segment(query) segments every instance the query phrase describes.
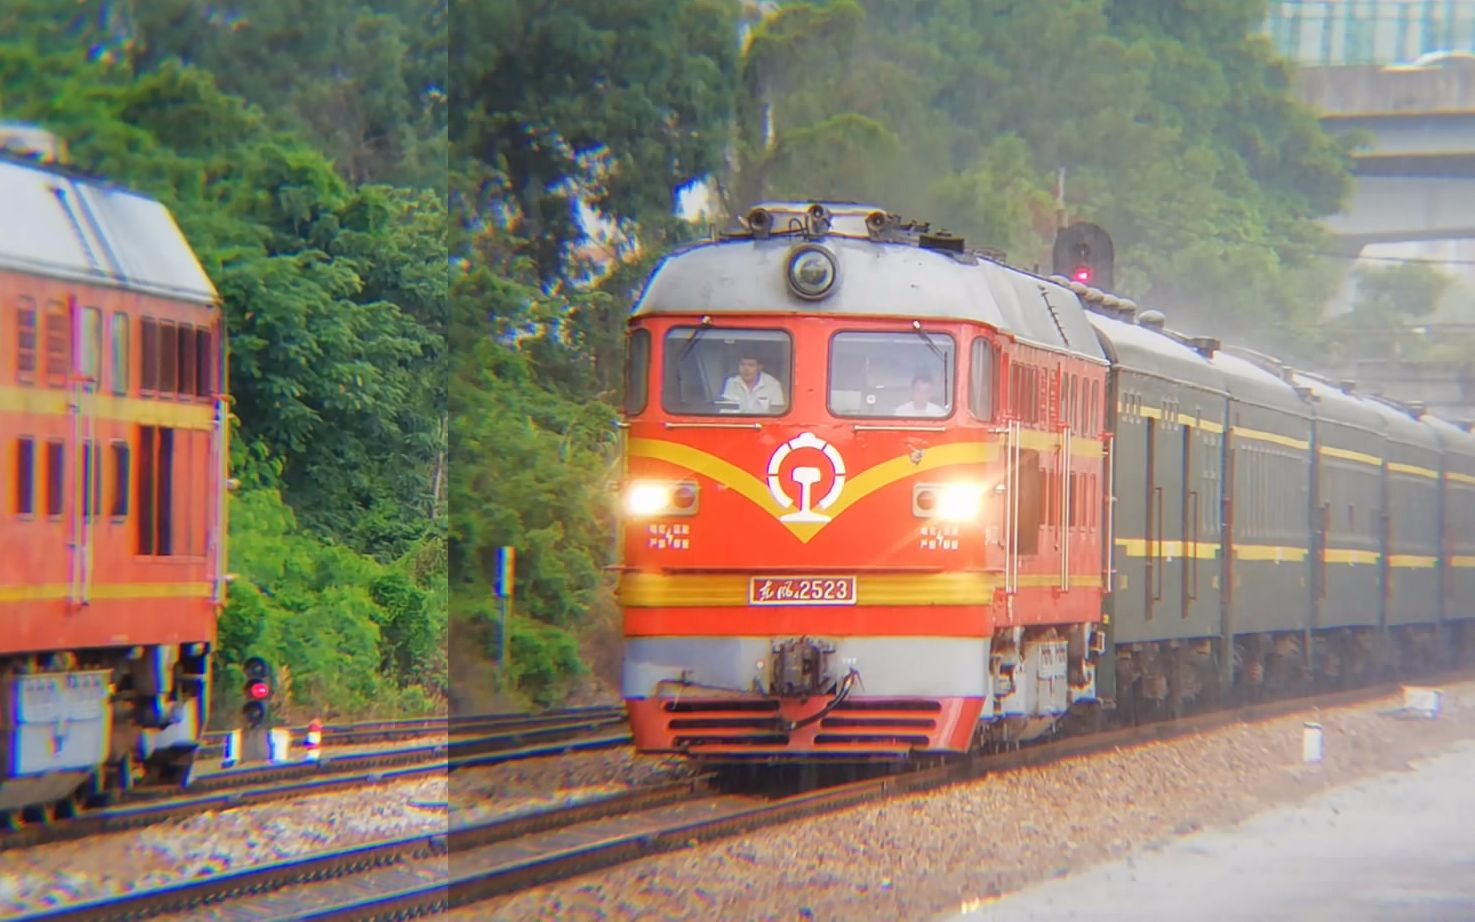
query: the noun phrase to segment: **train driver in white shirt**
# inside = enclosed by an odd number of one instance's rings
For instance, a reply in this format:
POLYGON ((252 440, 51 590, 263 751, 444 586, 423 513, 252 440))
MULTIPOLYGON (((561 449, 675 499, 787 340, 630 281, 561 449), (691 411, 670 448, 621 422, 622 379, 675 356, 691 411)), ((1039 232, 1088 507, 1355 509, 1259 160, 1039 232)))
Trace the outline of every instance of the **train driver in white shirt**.
POLYGON ((726 381, 720 399, 724 401, 737 403, 738 408, 736 412, 746 414, 771 414, 781 412, 786 406, 784 391, 777 379, 762 370, 761 361, 754 355, 742 355, 739 359, 738 374, 730 377, 726 381))

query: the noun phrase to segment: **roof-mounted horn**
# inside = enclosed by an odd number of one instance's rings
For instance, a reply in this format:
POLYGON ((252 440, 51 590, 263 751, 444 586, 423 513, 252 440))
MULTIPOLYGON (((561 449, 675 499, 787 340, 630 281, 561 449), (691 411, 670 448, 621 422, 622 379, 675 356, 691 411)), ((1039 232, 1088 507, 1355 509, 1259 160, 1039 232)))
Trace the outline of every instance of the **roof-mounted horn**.
POLYGON ((865 224, 868 236, 873 241, 882 240, 897 223, 897 217, 878 210, 868 214, 865 220, 865 224))
POLYGON ((813 238, 823 236, 829 232, 831 225, 831 216, 829 210, 821 203, 812 203, 806 211, 806 236, 813 238))
POLYGON ((755 207, 747 214, 745 223, 756 239, 767 239, 770 235, 772 228, 772 217, 768 210, 760 207, 755 207))

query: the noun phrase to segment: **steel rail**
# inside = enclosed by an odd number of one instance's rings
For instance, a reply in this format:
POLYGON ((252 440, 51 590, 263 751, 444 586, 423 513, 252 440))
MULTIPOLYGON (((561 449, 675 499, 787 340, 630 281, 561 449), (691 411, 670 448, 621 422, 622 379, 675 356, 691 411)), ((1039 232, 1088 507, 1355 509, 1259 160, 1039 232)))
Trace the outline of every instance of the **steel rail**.
MULTIPOLYGON (((623 719, 626 709, 622 705, 559 709, 535 713, 497 713, 401 719, 322 725, 321 746, 351 745, 382 742, 421 735, 478 733, 504 729, 538 726, 578 719, 623 719)), ((198 757, 213 758, 223 754, 226 738, 231 731, 214 730, 204 733, 198 757)), ((309 729, 304 725, 287 728, 293 745, 302 745, 309 729)))
MULTIPOLYGON (((1234 724, 1261 722, 1308 711, 1353 705, 1395 694, 1402 683, 1381 683, 1356 689, 1288 698, 1122 728, 1056 739, 1007 751, 974 755, 910 773, 873 778, 796 795, 759 806, 741 805, 707 818, 681 819, 657 829, 639 829, 620 836, 601 832, 575 845, 548 842, 541 849, 529 844, 518 857, 481 867, 453 870, 441 903, 452 908, 471 904, 531 886, 544 884, 684 847, 882 799, 944 788, 995 773, 1076 757, 1105 753, 1120 748, 1199 735, 1234 724)), ((1426 676, 1420 681, 1443 682, 1470 680, 1475 673, 1463 671, 1426 676)))
POLYGON ((631 742, 628 732, 587 736, 616 722, 608 720, 581 720, 557 726, 381 752, 353 753, 279 765, 235 769, 199 776, 181 795, 176 788, 138 789, 118 804, 83 811, 73 817, 49 823, 36 823, 0 833, 0 852, 137 828, 204 812, 358 787, 376 785, 411 777, 592 749, 610 748, 631 742), (544 739, 537 745, 524 745, 532 739, 544 739))
MULTIPOLYGON (((273 892, 298 884, 361 875, 334 893, 298 894, 286 915, 272 915, 241 905, 241 919, 403 919, 476 903, 534 885, 544 884, 684 847, 871 802, 948 787, 1003 771, 1156 742, 1185 738, 1235 724, 1261 722, 1308 711, 1349 706, 1393 695, 1403 683, 1381 683, 1360 688, 1288 698, 1058 739, 946 761, 921 770, 858 781, 755 804, 753 797, 701 795, 697 780, 591 801, 562 810, 533 812, 426 836, 405 837, 177 884, 165 888, 51 910, 21 919, 134 919, 273 892), (608 824, 617 817, 630 828, 612 830, 608 824), (409 862, 419 862, 418 874, 405 874, 409 862)), ((1422 676, 1421 682, 1469 681, 1475 674, 1463 671, 1422 676)))
POLYGON ((154 916, 211 907, 212 919, 228 918, 235 908, 243 918, 321 919, 332 918, 357 919, 394 917, 406 889, 419 891, 417 915, 445 908, 443 900, 437 905, 435 890, 444 894, 447 875, 446 857, 460 849, 473 848, 593 820, 609 818, 681 801, 697 793, 696 780, 638 789, 553 810, 532 811, 443 831, 398 837, 295 858, 47 910, 19 917, 15 922, 38 922, 63 918, 99 922, 146 919, 154 916), (260 906, 230 905, 269 895, 271 904, 280 904, 280 916, 260 906), (407 887, 406 880, 417 875, 433 878, 407 887))

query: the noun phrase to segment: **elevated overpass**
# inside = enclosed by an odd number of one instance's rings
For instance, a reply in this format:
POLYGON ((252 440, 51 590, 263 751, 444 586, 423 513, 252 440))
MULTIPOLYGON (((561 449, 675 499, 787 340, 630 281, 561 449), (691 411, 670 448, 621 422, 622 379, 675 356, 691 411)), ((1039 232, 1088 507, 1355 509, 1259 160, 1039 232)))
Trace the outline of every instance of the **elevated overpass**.
POLYGON ((1323 127, 1335 134, 1355 133, 1362 142, 1355 155, 1356 190, 1343 212, 1324 221, 1350 256, 1373 244, 1475 239, 1475 53, 1457 52, 1426 55, 1412 65, 1348 65, 1303 68, 1296 73, 1295 94, 1320 114, 1323 127))

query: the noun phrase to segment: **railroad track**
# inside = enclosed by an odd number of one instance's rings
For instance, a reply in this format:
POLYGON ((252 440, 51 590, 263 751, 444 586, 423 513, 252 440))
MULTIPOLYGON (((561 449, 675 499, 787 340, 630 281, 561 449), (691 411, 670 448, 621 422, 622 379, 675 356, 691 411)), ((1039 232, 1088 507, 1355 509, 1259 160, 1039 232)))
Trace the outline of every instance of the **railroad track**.
POLYGON ((0 851, 137 828, 206 812, 351 788, 380 785, 409 778, 580 750, 615 747, 630 742, 630 735, 620 727, 623 718, 605 713, 571 718, 563 712, 539 723, 524 721, 496 732, 438 743, 376 752, 323 755, 320 760, 238 768, 198 775, 181 795, 179 788, 138 788, 114 804, 83 811, 69 818, 50 818, 0 831, 0 851))
MULTIPOLYGON (((1261 721, 1311 709, 1351 705, 1396 693, 1398 684, 1382 684, 1361 689, 1288 699, 1046 742, 1007 752, 970 757, 903 774, 889 775, 774 799, 712 792, 697 779, 665 787, 640 790, 563 809, 450 828, 449 833, 392 839, 130 895, 22 918, 29 920, 69 918, 93 920, 141 919, 208 906, 213 920, 310 919, 404 919, 468 905, 516 891, 687 846, 897 796, 943 788, 997 772, 1151 742, 1193 736, 1235 723, 1261 721)), ((1471 672, 1426 677, 1430 683, 1470 680, 1471 672)))
MULTIPOLYGON (((489 733, 536 727, 557 720, 619 720, 624 718, 624 706, 592 706, 551 710, 534 714, 509 712, 453 716, 441 716, 322 725, 322 743, 323 747, 369 744, 444 733, 450 735, 489 733)), ((230 731, 207 731, 197 756, 207 759, 220 757, 224 753, 225 741, 230 731)), ((305 740, 308 728, 304 726, 289 727, 292 746, 301 746, 305 740)))

